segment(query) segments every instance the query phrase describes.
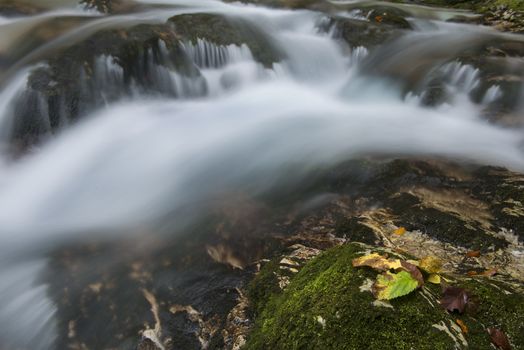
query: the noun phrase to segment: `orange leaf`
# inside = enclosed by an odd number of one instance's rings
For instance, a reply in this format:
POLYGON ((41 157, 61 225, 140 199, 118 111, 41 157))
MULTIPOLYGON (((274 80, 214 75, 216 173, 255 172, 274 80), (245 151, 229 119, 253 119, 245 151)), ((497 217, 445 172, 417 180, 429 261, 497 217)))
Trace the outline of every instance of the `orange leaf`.
POLYGON ((394 234, 401 236, 405 234, 406 233, 406 229, 404 227, 401 227, 397 228, 394 232, 394 234))
POLYGON ((456 322, 460 327, 462 331, 462 333, 466 334, 468 333, 468 329, 466 325, 462 320, 458 319, 456 319, 456 322))
POLYGON ((471 257, 469 258, 475 257, 479 257, 480 255, 480 251, 476 250, 474 251, 470 251, 466 253, 466 257, 471 257))
POLYGON ((383 21, 383 17, 381 16, 376 16, 375 19, 376 22, 381 23, 383 21))
POLYGON ((491 277, 495 275, 496 273, 497 275, 498 269, 496 268, 491 268, 493 269, 489 269, 483 272, 482 275, 485 276, 491 277))

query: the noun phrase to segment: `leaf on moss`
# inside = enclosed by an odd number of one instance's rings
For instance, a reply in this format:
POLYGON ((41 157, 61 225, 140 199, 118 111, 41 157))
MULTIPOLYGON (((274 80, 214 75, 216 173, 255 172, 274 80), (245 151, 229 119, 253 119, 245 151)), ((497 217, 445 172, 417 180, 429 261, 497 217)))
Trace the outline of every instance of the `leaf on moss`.
POLYGON ((404 270, 411 274, 412 277, 418 282, 418 286, 420 287, 424 285, 424 279, 422 274, 418 268, 414 265, 406 261, 401 261, 401 265, 404 270))
POLYGON ((468 332, 468 328, 465 323, 461 320, 460 319, 456 319, 456 322, 459 326, 462 332, 462 333, 467 334, 468 332))
POLYGON ((440 301, 440 304, 449 311, 452 312, 456 310, 460 313, 464 312, 465 307, 469 300, 469 296, 467 292, 463 288, 457 287, 449 286, 443 289, 443 295, 440 301))
POLYGON ((476 250, 474 251, 470 251, 466 253, 466 257, 472 258, 473 257, 479 257, 480 255, 480 251, 476 250))
POLYGON ((496 268, 492 268, 487 270, 482 273, 483 276, 491 277, 498 273, 498 269, 496 268))
POLYGON ((392 273, 388 271, 376 277, 377 279, 372 288, 372 291, 375 297, 380 300, 389 300, 406 295, 417 289, 419 285, 417 280, 409 273, 405 271, 401 271, 397 273, 392 273))
POLYGON ((385 256, 380 255, 376 253, 371 254, 367 255, 354 259, 353 259, 352 263, 353 267, 357 267, 368 266, 380 271, 385 271, 391 269, 397 269, 401 267, 401 263, 399 259, 389 259, 385 256))
POLYGON ((394 234, 397 235, 401 236, 405 234, 406 233, 406 229, 404 227, 400 227, 395 230, 394 229, 394 234))
POLYGON ((498 347, 499 349, 506 350, 511 350, 511 346, 508 339, 506 335, 502 330, 495 328, 488 328, 487 330, 491 338, 492 343, 498 347))
POLYGON ((439 259, 433 256, 427 256, 419 261, 419 267, 426 272, 430 274, 433 274, 441 272, 442 266, 442 261, 439 259))
POLYGON ((427 279, 428 282, 435 284, 439 284, 441 283, 441 279, 440 275, 436 274, 430 274, 427 279))

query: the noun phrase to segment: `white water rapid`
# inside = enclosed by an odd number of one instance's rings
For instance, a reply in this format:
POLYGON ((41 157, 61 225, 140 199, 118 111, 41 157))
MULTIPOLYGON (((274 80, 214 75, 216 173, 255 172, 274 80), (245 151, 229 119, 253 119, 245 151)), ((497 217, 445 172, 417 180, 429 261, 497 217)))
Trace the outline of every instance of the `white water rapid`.
MULTIPOLYGON (((153 65, 150 76, 160 94, 149 94, 132 81, 127 93, 112 101, 105 95, 108 90, 126 89, 125 73, 110 55, 100 56, 94 73, 96 84, 85 85, 85 89, 101 91, 103 102, 78 122, 69 124, 67 115, 62 116, 61 128, 22 156, 12 159, 7 147, 2 147, 0 175, 0 337, 1 349, 52 349, 55 337, 54 304, 46 295, 46 285, 39 280, 39 271, 45 267, 47 254, 63 244, 79 243, 98 238, 112 240, 147 227, 153 231, 167 217, 178 225, 173 232, 199 219, 199 208, 225 193, 238 190, 252 195, 265 193, 290 180, 299 182, 317 169, 330 167, 351 159, 373 155, 439 157, 524 170, 524 134, 522 129, 493 124, 484 119, 481 111, 504 96, 502 90, 493 83, 477 104, 470 96, 479 86, 479 76, 473 67, 450 60, 463 43, 483 42, 499 35, 492 31, 464 25, 440 25, 432 20, 401 38, 397 52, 380 53, 379 49, 350 47, 339 38, 335 30, 319 30, 326 14, 303 10, 272 9, 250 5, 198 0, 142 0, 137 2, 148 6, 144 13, 109 16, 58 9, 54 12, 0 23, 0 38, 18 28, 20 38, 37 24, 53 16, 81 16, 89 19, 29 52, 5 69, 9 74, 0 93, 0 132, 2 145, 9 144, 17 97, 24 93, 30 70, 27 66, 42 63, 45 51, 79 42, 102 27, 161 22, 174 15, 193 13, 215 14, 247 22, 280 52, 283 59, 268 66, 258 62, 248 45, 217 45, 202 38, 193 43, 186 41, 180 47, 198 70, 198 75, 187 76, 165 66, 153 65), (405 93, 402 78, 411 77, 417 61, 409 62, 410 43, 417 43, 420 49, 411 51, 425 64, 422 74, 439 73, 451 98, 435 108, 421 104, 424 91, 405 93), (422 54, 438 49, 443 57, 427 59, 422 54), (453 36, 451 48, 441 39, 453 36)), ((10 41, 2 41, 0 52, 17 44, 14 38, 10 41)), ((168 49, 161 43, 161 53, 168 49)))

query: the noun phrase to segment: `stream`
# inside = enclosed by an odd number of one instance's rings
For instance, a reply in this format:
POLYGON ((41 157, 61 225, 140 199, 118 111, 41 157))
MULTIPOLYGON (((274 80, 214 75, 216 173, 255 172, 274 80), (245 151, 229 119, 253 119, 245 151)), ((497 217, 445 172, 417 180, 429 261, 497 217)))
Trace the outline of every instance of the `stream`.
MULTIPOLYGON (((349 161, 371 157, 428 157, 470 164, 500 166, 518 172, 524 171, 524 135, 522 127, 524 112, 524 61, 522 57, 495 57, 482 70, 475 62, 491 47, 524 47, 524 36, 451 20, 475 14, 421 6, 367 1, 319 1, 318 8, 291 9, 216 0, 150 0, 120 1, 119 11, 109 14, 69 1, 57 1, 24 1, 25 6, 39 8, 33 13, 0 14, 0 300, 0 349, 66 349, 67 328, 73 332, 58 301, 75 288, 53 265, 63 251, 87 255, 88 266, 77 267, 74 282, 93 281, 92 271, 119 276, 122 266, 139 256, 159 256, 183 239, 231 197, 276 198, 283 193, 298 191, 313 175, 349 161), (125 55, 118 47, 123 40, 143 40, 136 28, 150 28, 160 33, 152 45, 148 36, 138 55, 125 55), (377 6, 404 16, 400 27, 368 13, 377 6), (386 30, 371 34, 365 32, 385 26, 386 30), (508 80, 495 79, 500 75, 512 77, 508 80), (100 41, 106 48, 94 49, 100 41), (175 32, 171 37, 161 31, 175 32)), ((102 328, 106 318, 88 310, 92 317, 76 324, 76 333, 102 332, 85 349, 133 349, 142 323, 139 315, 126 323, 127 329, 121 337, 114 336, 115 327, 102 328)), ((115 288, 111 298, 135 303, 135 298, 125 294, 125 288, 115 288)), ((218 268, 222 284, 235 278, 218 268)), ((189 272, 180 266, 176 279, 189 272)), ((179 254, 191 255, 189 251, 173 248, 179 254)))

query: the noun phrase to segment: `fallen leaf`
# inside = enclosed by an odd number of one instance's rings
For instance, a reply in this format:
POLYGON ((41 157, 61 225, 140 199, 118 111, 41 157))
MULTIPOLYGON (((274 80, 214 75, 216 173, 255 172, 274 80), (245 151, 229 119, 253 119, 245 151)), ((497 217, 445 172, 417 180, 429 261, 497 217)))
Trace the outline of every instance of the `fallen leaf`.
POLYGON ((376 253, 371 253, 373 254, 366 255, 352 260, 353 267, 368 266, 380 271, 385 271, 391 269, 397 269, 401 267, 401 263, 399 259, 389 259, 385 256, 380 255, 376 253))
POLYGON ((401 265, 404 270, 411 274, 412 277, 418 282, 418 286, 420 287, 424 285, 424 279, 422 274, 418 268, 414 265, 406 261, 401 261, 401 265))
POLYGON ((398 273, 392 273, 388 271, 376 277, 378 278, 372 287, 373 296, 380 300, 389 300, 406 295, 417 289, 419 285, 417 280, 413 278, 411 274, 405 271, 401 271, 398 273))
POLYGON ((400 227, 395 230, 394 229, 394 234, 397 235, 401 236, 405 234, 406 233, 406 229, 404 227, 400 227))
POLYGON ((508 339, 506 335, 502 330, 495 328, 488 328, 487 330, 491 338, 492 343, 502 350, 511 350, 511 346, 508 339))
POLYGON ((468 293, 462 288, 458 287, 449 286, 444 288, 442 297, 440 303, 444 308, 451 312, 456 310, 460 313, 464 313, 463 312, 467 303, 468 303, 469 297, 468 293))
POLYGON ((439 259, 433 256, 427 256, 419 261, 419 267, 426 272, 430 274, 438 273, 441 272, 442 266, 442 261, 439 259))
POLYGON ((427 279, 428 282, 435 284, 439 284, 441 283, 441 279, 440 275, 436 274, 430 274, 427 279))
POLYGON ((483 272, 482 275, 485 276, 491 277, 498 273, 498 269, 496 268, 491 268, 493 269, 489 269, 483 272))
POLYGON ((381 23, 383 21, 383 17, 381 16, 375 16, 375 21, 379 23, 381 23))
POLYGON ((468 329, 466 325, 462 320, 458 319, 456 319, 456 323, 458 324, 461 329, 462 333, 466 334, 468 333, 468 329))
POLYGON ((470 251, 466 253, 466 257, 471 257, 469 258, 475 257, 479 257, 480 255, 480 251, 476 250, 474 251, 470 251))
POLYGON ((478 275, 478 272, 473 270, 469 271, 467 273, 468 276, 474 276, 478 275))

